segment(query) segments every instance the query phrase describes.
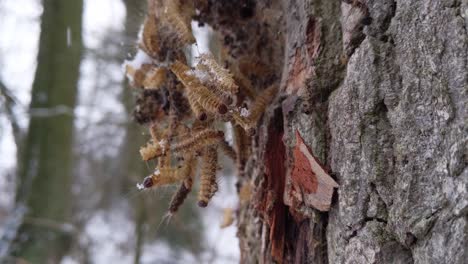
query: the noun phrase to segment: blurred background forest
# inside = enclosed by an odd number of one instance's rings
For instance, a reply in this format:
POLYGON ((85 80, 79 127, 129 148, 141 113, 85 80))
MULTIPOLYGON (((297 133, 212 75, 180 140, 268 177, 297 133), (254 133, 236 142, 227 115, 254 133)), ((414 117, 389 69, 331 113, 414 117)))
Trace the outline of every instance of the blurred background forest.
MULTIPOLYGON (((144 16, 146 0, 42 0, 0 0, 0 159, 0 262, 51 263, 237 263, 239 258, 238 244, 235 226, 219 229, 223 208, 236 206, 236 198, 232 165, 224 159, 223 176, 220 180, 220 190, 207 209, 199 209, 194 200, 187 201, 168 224, 160 224, 173 190, 167 189, 141 193, 134 186, 151 171, 140 158, 138 151, 148 137, 146 130, 136 124, 132 117, 135 94, 127 85, 121 64, 134 55, 138 32, 144 16)), ((191 48, 197 52, 209 49, 213 35, 208 27, 199 27, 194 22, 193 27, 199 46, 191 48)))

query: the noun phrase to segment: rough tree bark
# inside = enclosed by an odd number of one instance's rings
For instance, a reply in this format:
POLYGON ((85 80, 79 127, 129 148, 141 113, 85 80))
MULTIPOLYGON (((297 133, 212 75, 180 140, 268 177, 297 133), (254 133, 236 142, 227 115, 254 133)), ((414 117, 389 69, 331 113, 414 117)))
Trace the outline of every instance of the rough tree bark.
POLYGON ((287 0, 227 1, 199 1, 200 21, 209 23, 221 36, 227 56, 226 64, 237 63, 258 90, 262 89, 273 83, 281 84, 281 94, 263 117, 257 136, 253 138, 253 150, 239 185, 252 184, 254 189, 250 202, 240 207, 238 226, 243 263, 463 263, 468 245, 467 209, 468 155, 467 143, 468 31, 467 0, 357 0, 353 1, 287 0), (290 170, 296 129, 317 158, 331 171, 339 186, 329 212, 324 214, 307 205, 307 197, 292 197, 290 170))

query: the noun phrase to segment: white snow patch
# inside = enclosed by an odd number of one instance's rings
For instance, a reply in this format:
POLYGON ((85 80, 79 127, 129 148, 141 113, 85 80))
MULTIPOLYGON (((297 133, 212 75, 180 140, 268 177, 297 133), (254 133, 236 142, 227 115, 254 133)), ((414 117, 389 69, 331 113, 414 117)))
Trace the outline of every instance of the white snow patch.
POLYGON ((193 71, 193 75, 199 79, 200 81, 205 82, 209 81, 210 77, 208 73, 204 71, 196 69, 197 70, 193 71))
POLYGON ((152 61, 151 57, 142 50, 140 49, 139 48, 134 58, 131 60, 130 61, 126 60, 124 63, 125 65, 129 65, 133 67, 135 69, 139 69, 144 64, 151 64, 152 62, 152 61))
POLYGON ((69 47, 71 47, 72 43, 72 38, 71 31, 70 27, 67 27, 66 35, 67 45, 69 47))
POLYGON ((250 115, 250 111, 246 108, 241 108, 240 111, 240 116, 245 117, 249 117, 250 115))
POLYGON ((166 149, 167 145, 167 141, 166 139, 163 139, 157 143, 161 146, 163 153, 166 149))
POLYGON ((154 175, 160 175, 161 174, 159 168, 156 168, 154 172, 154 175))

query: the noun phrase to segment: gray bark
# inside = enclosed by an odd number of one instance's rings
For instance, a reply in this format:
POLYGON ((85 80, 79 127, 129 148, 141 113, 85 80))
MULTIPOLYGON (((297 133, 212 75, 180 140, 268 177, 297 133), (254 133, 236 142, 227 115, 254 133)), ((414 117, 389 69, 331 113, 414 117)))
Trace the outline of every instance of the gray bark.
MULTIPOLYGON (((239 233, 243 263, 328 263, 464 263, 468 246, 467 143, 468 31, 467 1, 425 0, 402 0, 322 1, 316 0, 270 1, 256 1, 255 17, 246 20, 237 18, 234 12, 227 14, 210 1, 209 15, 204 18, 225 37, 229 35, 235 44, 225 41, 234 61, 248 54, 269 66, 277 74, 267 80, 281 84, 281 95, 265 114, 253 144, 253 151, 240 184, 254 183, 256 194, 248 205, 241 206, 239 214, 239 233), (290 180, 287 169, 267 161, 278 158, 272 152, 278 152, 278 140, 283 133, 284 150, 287 160, 285 164, 289 169, 297 129, 314 153, 330 170, 340 185, 329 213, 321 213, 303 204, 287 205, 288 193, 283 193, 290 180), (284 252, 272 257, 272 248, 278 247, 278 239, 284 252), (257 38, 263 39, 262 53, 256 52, 257 38), (282 236, 270 230, 279 226, 282 236), (272 168, 282 172, 271 173, 272 168), (271 182, 280 181, 279 187, 271 182)), ((257 76, 251 80, 259 90, 266 85, 257 76)), ((247 1, 238 1, 240 11, 247 1)))
MULTIPOLYGON (((367 1, 366 5, 373 20, 372 24, 364 28, 364 39, 350 58, 343 82, 329 99, 328 116, 330 123, 330 164, 340 183, 338 203, 331 209, 327 231, 330 263, 464 263, 468 246, 467 207, 468 203, 467 188, 468 179, 467 162, 467 72, 468 44, 466 2, 450 1, 367 1)), ((342 11, 347 10, 347 4, 342 4, 342 11)))

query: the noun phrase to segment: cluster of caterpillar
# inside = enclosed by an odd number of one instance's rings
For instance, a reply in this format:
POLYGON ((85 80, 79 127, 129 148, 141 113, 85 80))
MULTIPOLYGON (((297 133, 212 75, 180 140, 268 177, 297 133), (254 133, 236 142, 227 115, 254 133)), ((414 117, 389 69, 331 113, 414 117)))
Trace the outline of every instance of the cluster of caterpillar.
POLYGON ((258 122, 266 108, 277 94, 277 86, 272 86, 257 93, 245 77, 233 74, 218 63, 212 54, 201 54, 195 67, 189 67, 183 49, 187 45, 195 43, 190 24, 195 11, 192 1, 172 0, 149 0, 147 13, 138 45, 139 49, 134 59, 125 63, 126 74, 133 88, 142 89, 144 98, 139 99, 137 109, 140 123, 148 125, 151 138, 147 144, 140 149, 141 158, 145 161, 157 160, 153 173, 136 186, 141 190, 175 184, 179 186, 170 203, 168 210, 170 214, 175 213, 191 191, 196 177, 197 167, 200 166, 198 201, 199 207, 206 207, 218 189, 216 174, 218 169, 218 151, 222 152, 237 163, 241 175, 245 161, 249 155, 250 137, 254 134, 258 122), (216 129, 218 122, 228 122, 232 124, 235 141, 235 149, 225 139, 224 132, 216 129))

